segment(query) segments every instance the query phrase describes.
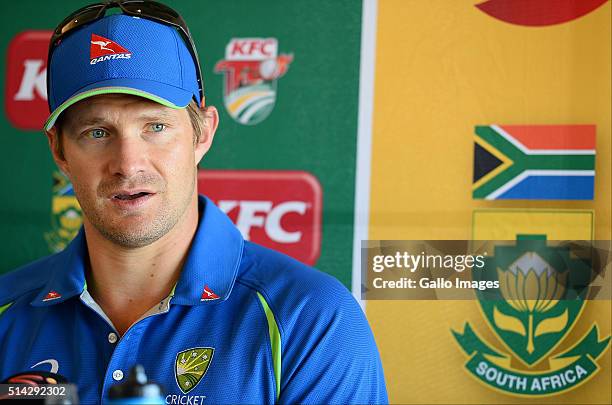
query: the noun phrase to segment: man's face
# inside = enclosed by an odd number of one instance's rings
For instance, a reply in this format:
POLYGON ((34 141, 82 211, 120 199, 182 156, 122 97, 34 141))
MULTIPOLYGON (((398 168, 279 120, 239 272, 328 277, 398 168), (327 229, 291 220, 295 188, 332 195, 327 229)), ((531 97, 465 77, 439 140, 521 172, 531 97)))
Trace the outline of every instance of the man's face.
POLYGON ((91 97, 76 104, 67 110, 61 134, 65 160, 56 160, 62 169, 69 177, 86 219, 107 239, 123 247, 132 248, 145 246, 157 240, 170 231, 181 219, 196 196, 195 188, 197 164, 210 145, 194 142, 194 134, 188 113, 185 109, 175 110, 136 96, 115 94, 91 97))

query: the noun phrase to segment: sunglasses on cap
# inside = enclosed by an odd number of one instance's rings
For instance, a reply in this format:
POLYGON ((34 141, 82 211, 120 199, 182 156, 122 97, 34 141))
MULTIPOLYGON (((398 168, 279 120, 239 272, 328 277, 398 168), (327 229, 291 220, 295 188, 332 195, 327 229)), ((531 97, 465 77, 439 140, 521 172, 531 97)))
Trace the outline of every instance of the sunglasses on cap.
MULTIPOLYGON (((54 30, 50 42, 48 56, 48 60, 50 63, 52 53, 57 46, 61 43, 62 39, 68 35, 73 31, 84 25, 100 19, 104 17, 108 9, 116 8, 120 8, 123 14, 149 19, 176 28, 183 38, 192 57, 196 65, 196 72, 200 97, 204 101, 203 84, 199 60, 196 48, 186 23, 180 15, 173 9, 163 4, 154 1, 146 0, 109 0, 102 3, 91 4, 75 11, 65 18, 54 30)), ((50 94, 50 83, 47 83, 47 94, 50 94)))

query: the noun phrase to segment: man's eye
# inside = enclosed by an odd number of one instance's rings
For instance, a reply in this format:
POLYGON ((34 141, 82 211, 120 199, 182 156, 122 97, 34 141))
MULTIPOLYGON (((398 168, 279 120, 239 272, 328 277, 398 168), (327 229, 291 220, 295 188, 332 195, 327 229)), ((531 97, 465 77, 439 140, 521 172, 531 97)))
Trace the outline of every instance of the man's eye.
POLYGON ((155 124, 151 124, 150 127, 153 132, 162 132, 166 127, 166 125, 159 123, 153 123, 155 124))
POLYGON ((88 132, 88 135, 95 139, 100 139, 106 136, 107 134, 107 132, 105 130, 101 129, 93 129, 88 132))

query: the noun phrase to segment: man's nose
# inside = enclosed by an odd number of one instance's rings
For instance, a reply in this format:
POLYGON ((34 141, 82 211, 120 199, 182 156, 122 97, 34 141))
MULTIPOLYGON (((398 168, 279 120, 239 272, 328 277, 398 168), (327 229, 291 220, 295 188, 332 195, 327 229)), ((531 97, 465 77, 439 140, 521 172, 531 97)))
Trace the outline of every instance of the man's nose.
POLYGON ((114 146, 111 151, 109 167, 110 174, 126 178, 130 178, 140 172, 145 171, 147 159, 147 146, 145 141, 138 136, 120 136, 115 139, 114 146))

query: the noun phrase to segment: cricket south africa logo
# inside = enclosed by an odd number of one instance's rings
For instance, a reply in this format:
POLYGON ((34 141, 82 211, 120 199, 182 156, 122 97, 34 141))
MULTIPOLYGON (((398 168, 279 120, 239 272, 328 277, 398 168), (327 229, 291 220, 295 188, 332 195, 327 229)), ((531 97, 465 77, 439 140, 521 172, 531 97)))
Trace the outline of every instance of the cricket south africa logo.
POLYGON ((233 38, 226 47, 225 59, 218 62, 215 67, 215 73, 224 73, 224 102, 226 109, 232 118, 243 125, 254 125, 264 120, 272 111, 275 105, 278 79, 285 75, 293 58, 292 54, 278 54, 278 41, 274 38, 233 38))
POLYGON ((177 353, 175 364, 175 376, 177 384, 183 393, 186 394, 195 388, 205 375, 209 367, 213 357, 214 352, 214 348, 208 347, 194 347, 177 353))
POLYGON ((79 204, 75 196, 73 188, 68 178, 58 171, 54 171, 53 176, 54 182, 52 200, 52 214, 51 219, 52 231, 45 233, 45 239, 49 247, 52 252, 58 252, 64 249, 72 240, 77 234, 82 224, 82 212, 79 204))
POLYGON ((570 334, 585 307, 588 287, 592 279, 591 259, 578 256, 571 246, 552 246, 544 239, 520 239, 507 245, 497 245, 494 249, 494 256, 486 259, 483 271, 473 274, 474 279, 485 280, 499 280, 499 290, 476 291, 482 314, 501 345, 493 345, 486 341, 467 322, 462 333, 453 330, 453 335, 468 359, 465 366, 469 374, 488 387, 513 395, 532 397, 541 397, 567 392, 586 382, 599 371, 598 358, 603 355, 609 346, 610 336, 601 339, 598 324, 587 325, 587 332, 581 335, 570 334))

